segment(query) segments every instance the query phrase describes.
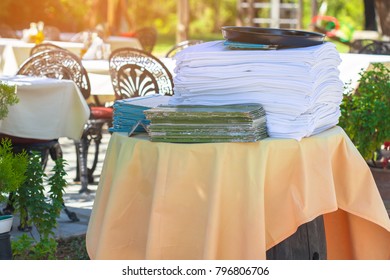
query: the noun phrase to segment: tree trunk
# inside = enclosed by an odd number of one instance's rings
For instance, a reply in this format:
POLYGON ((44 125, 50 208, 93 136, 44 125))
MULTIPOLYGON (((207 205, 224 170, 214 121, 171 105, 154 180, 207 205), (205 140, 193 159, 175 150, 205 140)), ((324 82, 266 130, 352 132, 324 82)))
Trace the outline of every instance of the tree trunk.
POLYGON ((189 17, 189 4, 188 0, 178 0, 177 3, 178 22, 177 27, 176 39, 177 43, 188 39, 188 35, 189 17))
POLYGON ((390 36, 390 1, 388 0, 375 0, 375 7, 376 13, 378 17, 377 22, 378 20, 378 31, 383 35, 390 36))

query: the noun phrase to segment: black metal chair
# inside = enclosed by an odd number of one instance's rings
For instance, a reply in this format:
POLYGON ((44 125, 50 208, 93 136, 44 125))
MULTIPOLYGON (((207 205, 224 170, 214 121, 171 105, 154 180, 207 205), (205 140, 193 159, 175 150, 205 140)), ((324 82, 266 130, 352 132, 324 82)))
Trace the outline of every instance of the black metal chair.
POLYGON ((389 55, 390 53, 390 41, 384 41, 369 39, 359 39, 354 41, 350 44, 350 48, 349 52, 351 53, 368 54, 389 55))
POLYGON ((157 30, 153 27, 145 27, 139 29, 135 31, 135 36, 139 41, 144 51, 148 53, 152 53, 153 50, 157 40, 157 34, 158 36, 157 30))
POLYGON ((173 95, 173 81, 171 73, 163 63, 156 57, 144 51, 132 48, 121 48, 112 52, 109 59, 109 69, 113 87, 115 94, 115 99, 131 98, 134 97, 157 93, 163 95, 173 95))
POLYGON ((386 55, 390 55, 390 41, 376 41, 376 40, 371 43, 366 45, 359 50, 359 53, 362 54, 369 54, 386 55))
MULTIPOLYGON (((62 49, 53 49, 36 53, 29 58, 20 68, 17 74, 32 76, 43 76, 51 78, 73 80, 86 100, 89 98, 91 89, 88 75, 79 58, 69 51, 62 49)), ((77 172, 75 180, 81 180, 81 186, 80 192, 88 192, 88 183, 93 182, 93 173, 97 165, 99 153, 99 146, 101 142, 102 136, 103 125, 112 121, 112 108, 108 108, 96 106, 90 106, 90 117, 85 127, 80 141, 75 141, 77 160, 77 172), (94 158, 90 167, 88 167, 88 151, 92 141, 95 145, 94 158)))
POLYGON ((170 49, 168 51, 165 55, 166 58, 171 58, 175 56, 176 54, 177 53, 186 48, 193 45, 200 44, 204 42, 203 40, 185 40, 187 41, 183 41, 175 45, 170 49))

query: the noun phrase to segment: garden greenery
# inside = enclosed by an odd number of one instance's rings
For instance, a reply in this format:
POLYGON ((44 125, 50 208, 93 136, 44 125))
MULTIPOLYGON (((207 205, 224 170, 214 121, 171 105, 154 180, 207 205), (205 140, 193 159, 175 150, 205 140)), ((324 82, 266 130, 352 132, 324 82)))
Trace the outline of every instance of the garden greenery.
POLYGON ((39 235, 37 240, 27 234, 23 234, 20 238, 12 242, 12 247, 14 258, 19 259, 54 259, 57 248, 57 243, 53 231, 57 225, 57 220, 63 207, 63 193, 67 183, 65 179, 66 173, 64 168, 66 164, 65 160, 61 158, 55 160, 55 165, 51 171, 52 175, 49 177, 45 174, 41 162, 41 158, 40 153, 32 152, 26 174, 27 179, 23 185, 16 191, 15 202, 16 209, 20 214, 21 228, 28 228, 34 225, 39 235), (45 189, 46 184, 50 187, 47 195, 45 189))
POLYGON ((390 140, 390 70, 382 63, 374 63, 372 68, 361 72, 358 87, 355 92, 352 88, 345 94, 341 106, 341 116, 339 124, 345 131, 357 148, 363 157, 367 160, 373 159, 376 152, 380 149, 384 142, 390 140))
POLYGON ((16 86, 14 85, 10 85, 6 83, 0 81, 0 120, 2 120, 8 115, 9 109, 8 111, 8 106, 13 105, 19 102, 19 100, 16 94, 16 86))
POLYGON ((2 139, 0 145, 0 203, 6 200, 8 196, 8 193, 16 191, 19 188, 26 178, 25 173, 28 163, 28 155, 24 152, 15 155, 12 150, 12 145, 10 139, 2 139))

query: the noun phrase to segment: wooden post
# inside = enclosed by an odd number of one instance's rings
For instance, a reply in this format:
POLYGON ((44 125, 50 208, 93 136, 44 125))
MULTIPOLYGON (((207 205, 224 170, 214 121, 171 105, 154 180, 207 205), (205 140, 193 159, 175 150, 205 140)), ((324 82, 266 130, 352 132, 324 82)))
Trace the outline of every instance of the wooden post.
POLYGON ((280 20, 279 22, 280 16, 280 0, 272 0, 271 3, 271 20, 270 27, 273 28, 279 28, 280 26, 280 20))
POLYGON ((311 3, 311 18, 315 17, 318 13, 318 5, 317 0, 312 0, 311 3))
POLYGON ((177 25, 176 40, 177 43, 188 39, 189 16, 189 4, 188 0, 178 0, 177 3, 178 23, 177 25))
POLYGON ((377 26, 378 30, 382 36, 383 35, 390 36, 390 1, 388 0, 375 0, 375 11, 377 15, 378 21, 377 26))
POLYGON ((296 27, 297 29, 301 29, 303 25, 302 26, 303 10, 303 0, 299 0, 298 2, 299 8, 298 6, 297 19, 297 23, 296 27))
POLYGON ((116 29, 116 15, 117 17, 116 13, 118 5, 118 0, 107 0, 107 27, 109 34, 115 34, 117 30, 116 29))
POLYGON ((248 22, 250 26, 254 26, 255 25, 254 22, 255 15, 254 0, 248 0, 248 22))
POLYGON ((242 6, 242 0, 237 0, 236 7, 237 10, 236 23, 237 26, 243 26, 244 24, 244 14, 242 6))

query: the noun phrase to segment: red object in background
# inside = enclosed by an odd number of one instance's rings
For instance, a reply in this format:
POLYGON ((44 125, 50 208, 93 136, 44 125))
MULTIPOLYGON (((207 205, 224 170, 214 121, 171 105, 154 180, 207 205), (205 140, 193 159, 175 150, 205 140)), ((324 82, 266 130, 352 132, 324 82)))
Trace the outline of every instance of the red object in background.
POLYGON ((336 35, 336 31, 340 29, 340 25, 338 19, 332 16, 322 15, 316 15, 318 16, 314 16, 311 21, 312 24, 316 24, 319 21, 325 21, 334 23, 335 26, 334 29, 327 31, 326 34, 329 37, 335 37, 336 35))
POLYGON ((121 37, 127 37, 132 38, 130 37, 135 37, 136 33, 134 32, 123 32, 119 34, 121 37))
MULTIPOLYGON (((388 163, 389 165, 390 157, 383 156, 382 160, 382 164, 383 168, 387 168, 388 163)), ((390 153, 390 141, 385 141, 384 144, 384 150, 389 151, 390 153)))

